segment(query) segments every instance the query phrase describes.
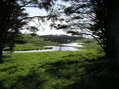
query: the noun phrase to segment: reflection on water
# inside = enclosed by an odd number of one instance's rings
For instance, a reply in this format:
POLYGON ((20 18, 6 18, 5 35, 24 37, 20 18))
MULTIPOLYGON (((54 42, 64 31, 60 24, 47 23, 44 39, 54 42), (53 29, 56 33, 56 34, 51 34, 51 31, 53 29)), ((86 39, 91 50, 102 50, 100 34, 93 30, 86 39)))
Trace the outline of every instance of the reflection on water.
POLYGON ((82 47, 82 44, 81 46, 82 43, 78 44, 80 43, 70 43, 66 44, 61 44, 62 46, 75 47, 82 47))
POLYGON ((82 47, 82 45, 77 43, 70 43, 66 44, 62 44, 59 46, 45 46, 46 49, 39 50, 35 50, 21 51, 15 51, 15 53, 23 53, 36 52, 42 52, 55 51, 76 51, 80 50, 76 47, 82 47))
POLYGON ((48 50, 59 51, 57 50, 62 51, 77 51, 78 49, 74 47, 70 47, 58 46, 47 46, 45 47, 52 48, 48 50))

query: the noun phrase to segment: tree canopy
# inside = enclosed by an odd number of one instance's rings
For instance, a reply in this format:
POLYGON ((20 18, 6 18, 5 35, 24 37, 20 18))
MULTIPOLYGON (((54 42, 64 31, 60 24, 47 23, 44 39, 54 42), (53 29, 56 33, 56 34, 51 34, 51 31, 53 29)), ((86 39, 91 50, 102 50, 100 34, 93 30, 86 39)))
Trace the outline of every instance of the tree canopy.
POLYGON ((9 46, 11 49, 14 45, 14 44, 16 37, 19 32, 20 27, 24 25, 25 23, 25 21, 23 21, 23 18, 26 17, 27 14, 23 12, 24 10, 25 9, 21 7, 16 0, 1 0, 0 3, 0 12, 1 10, 0 19, 0 60, 1 60, 3 49, 7 46, 9 46))

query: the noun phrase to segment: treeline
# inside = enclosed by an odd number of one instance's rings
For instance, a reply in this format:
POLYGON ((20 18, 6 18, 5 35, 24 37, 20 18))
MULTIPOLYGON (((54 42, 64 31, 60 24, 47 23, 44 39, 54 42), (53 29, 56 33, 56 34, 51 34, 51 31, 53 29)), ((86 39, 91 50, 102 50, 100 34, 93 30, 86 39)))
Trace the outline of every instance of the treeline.
POLYGON ((73 41, 83 39, 83 37, 79 36, 75 36, 61 35, 43 35, 45 36, 40 36, 40 37, 45 39, 45 40, 59 43, 69 43, 73 41))
MULTIPOLYGON (((53 45, 57 45, 57 43, 56 42, 52 42, 47 40, 47 42, 44 38, 37 36, 39 35, 27 34, 20 34, 22 33, 18 34, 18 36, 15 41, 15 44, 13 50, 15 51, 19 51, 23 50, 21 51, 26 50, 35 50, 44 49, 44 46, 53 45)), ((5 48, 4 47, 4 51, 6 51, 10 50, 9 46, 5 48)))

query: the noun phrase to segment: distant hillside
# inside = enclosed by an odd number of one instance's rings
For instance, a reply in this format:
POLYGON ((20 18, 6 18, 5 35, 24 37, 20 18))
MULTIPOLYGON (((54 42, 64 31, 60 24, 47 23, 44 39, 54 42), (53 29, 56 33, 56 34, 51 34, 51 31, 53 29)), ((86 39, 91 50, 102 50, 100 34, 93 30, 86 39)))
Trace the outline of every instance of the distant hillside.
POLYGON ((48 40, 54 42, 63 43, 67 43, 77 40, 83 39, 83 37, 78 36, 74 36, 60 35, 46 35, 42 36, 39 36, 45 39, 46 40, 48 40))

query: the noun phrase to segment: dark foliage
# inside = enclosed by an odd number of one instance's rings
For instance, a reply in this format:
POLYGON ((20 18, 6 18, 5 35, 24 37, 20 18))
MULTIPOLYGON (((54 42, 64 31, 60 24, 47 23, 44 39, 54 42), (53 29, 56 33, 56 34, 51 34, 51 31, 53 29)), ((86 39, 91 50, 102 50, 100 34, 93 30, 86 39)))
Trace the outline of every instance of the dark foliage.
POLYGON ((53 42, 62 43, 67 43, 77 40, 83 39, 83 37, 79 36, 75 37, 77 36, 73 36, 61 35, 60 36, 54 35, 45 35, 47 36, 43 35, 45 36, 39 36, 41 37, 48 41, 48 40, 53 42))
POLYGON ((5 47, 7 46, 11 48, 11 51, 14 45, 15 41, 15 40, 17 36, 17 35, 19 32, 19 28, 26 23, 23 21, 23 19, 26 15, 26 13, 22 12, 25 10, 21 7, 20 7, 16 0, 1 0, 0 3, 0 10, 2 13, 0 15, 0 61, 2 57, 2 52, 5 47))

